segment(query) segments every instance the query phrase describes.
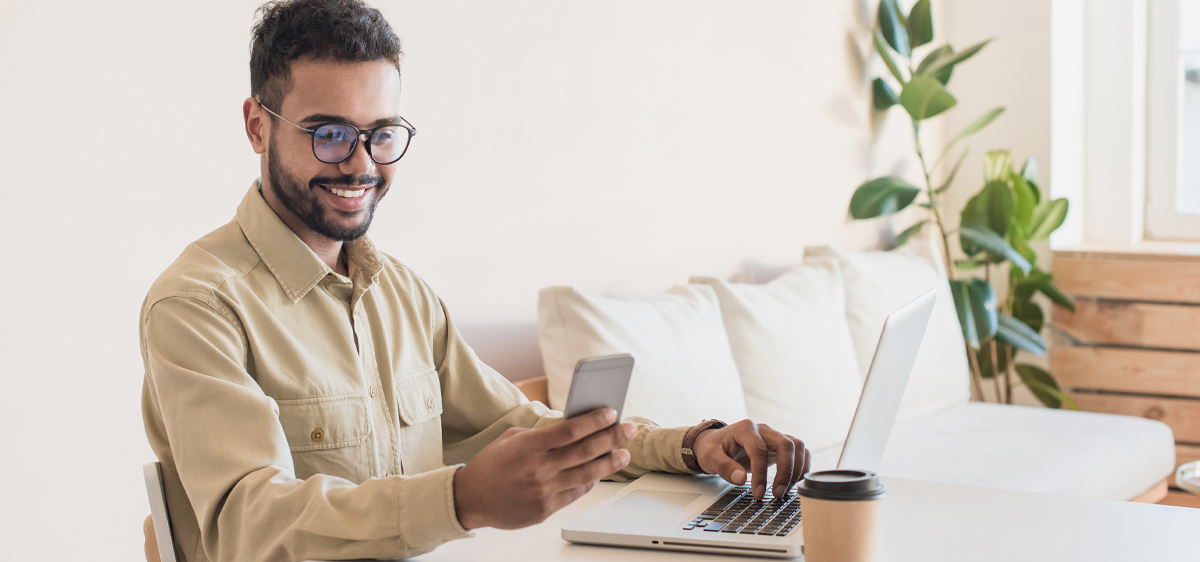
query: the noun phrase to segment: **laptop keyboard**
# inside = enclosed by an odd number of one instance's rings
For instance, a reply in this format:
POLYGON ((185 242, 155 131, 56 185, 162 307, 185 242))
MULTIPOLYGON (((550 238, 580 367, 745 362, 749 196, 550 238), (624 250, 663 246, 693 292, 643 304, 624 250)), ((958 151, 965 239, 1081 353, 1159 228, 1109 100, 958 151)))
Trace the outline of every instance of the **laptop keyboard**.
POLYGON ((754 500, 748 486, 740 486, 731 489, 701 514, 683 526, 683 530, 702 530, 710 532, 749 534, 764 536, 786 536, 801 522, 799 495, 793 493, 779 497, 773 497, 769 489, 762 500, 754 500))

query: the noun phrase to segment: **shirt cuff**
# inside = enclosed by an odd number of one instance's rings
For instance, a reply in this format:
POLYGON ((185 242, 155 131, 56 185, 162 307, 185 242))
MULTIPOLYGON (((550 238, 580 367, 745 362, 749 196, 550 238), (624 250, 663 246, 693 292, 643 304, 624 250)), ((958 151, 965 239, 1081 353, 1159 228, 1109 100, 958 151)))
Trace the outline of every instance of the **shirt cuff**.
POLYGON ((682 452, 682 445, 684 437, 690 427, 680 427, 676 428, 650 428, 647 432, 642 443, 643 457, 650 469, 665 472, 692 474, 692 472, 683 461, 682 452))
POLYGON ((440 545, 452 540, 474 536, 459 523, 454 505, 454 475, 462 465, 453 465, 404 478, 398 492, 399 510, 399 535, 402 541, 407 544, 410 556, 420 552, 428 552, 440 545))

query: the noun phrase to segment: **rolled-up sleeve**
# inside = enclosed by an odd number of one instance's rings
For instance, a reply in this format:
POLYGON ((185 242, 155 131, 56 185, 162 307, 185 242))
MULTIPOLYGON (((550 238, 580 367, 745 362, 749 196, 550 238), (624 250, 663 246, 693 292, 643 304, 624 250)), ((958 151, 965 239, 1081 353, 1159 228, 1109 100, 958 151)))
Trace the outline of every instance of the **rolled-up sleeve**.
POLYGON ((453 500, 454 465, 415 475, 370 479, 359 485, 339 477, 319 474, 304 480, 298 479, 275 401, 264 393, 248 370, 247 338, 236 317, 211 298, 200 293, 172 295, 148 306, 143 318, 142 346, 146 367, 146 412, 148 433, 161 436, 169 450, 200 529, 200 544, 210 560, 401 558, 426 552, 450 540, 470 535, 458 523, 453 500))

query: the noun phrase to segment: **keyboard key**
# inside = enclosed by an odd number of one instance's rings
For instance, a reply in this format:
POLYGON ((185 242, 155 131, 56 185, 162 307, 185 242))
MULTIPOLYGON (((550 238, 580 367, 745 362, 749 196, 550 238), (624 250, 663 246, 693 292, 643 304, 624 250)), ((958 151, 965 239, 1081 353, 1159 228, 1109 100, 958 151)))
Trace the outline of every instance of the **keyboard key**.
POLYGON ((725 524, 721 522, 715 522, 707 525, 703 530, 713 532, 717 531, 721 531, 725 524))
POLYGON ((684 526, 683 526, 682 530, 693 530, 695 527, 696 526, 692 524, 688 524, 684 526))
POLYGON ((709 511, 714 510, 718 512, 724 509, 735 502, 737 500, 743 495, 744 491, 739 491, 735 488, 734 490, 728 492, 709 507, 709 511))

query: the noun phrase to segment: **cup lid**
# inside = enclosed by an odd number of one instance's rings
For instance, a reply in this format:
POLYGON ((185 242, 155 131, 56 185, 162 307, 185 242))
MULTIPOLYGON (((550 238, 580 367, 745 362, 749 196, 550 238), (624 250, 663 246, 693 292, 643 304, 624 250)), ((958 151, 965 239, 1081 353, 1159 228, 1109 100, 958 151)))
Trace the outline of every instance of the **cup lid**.
POLYGON ((810 497, 818 499, 841 500, 871 500, 884 497, 885 487, 880 483, 878 474, 872 471, 856 470, 826 470, 826 471, 806 473, 802 481, 797 487, 797 492, 803 497, 810 497))

